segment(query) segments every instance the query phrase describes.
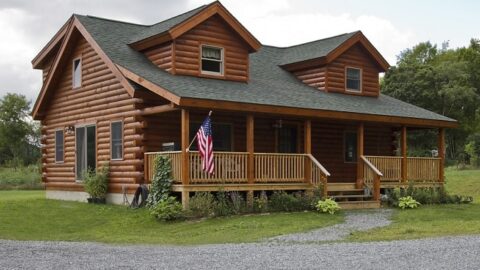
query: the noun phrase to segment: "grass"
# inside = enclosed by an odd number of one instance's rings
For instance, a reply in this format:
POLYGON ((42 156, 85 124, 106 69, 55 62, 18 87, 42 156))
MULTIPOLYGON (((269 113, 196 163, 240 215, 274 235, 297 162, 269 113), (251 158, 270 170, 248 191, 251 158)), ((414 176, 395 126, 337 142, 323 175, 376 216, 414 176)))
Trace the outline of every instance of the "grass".
POLYGON ((41 189, 42 187, 40 179, 40 174, 38 170, 38 167, 34 165, 28 166, 15 168, 5 167, 0 167, 0 190, 15 189, 41 189))
POLYGON ((0 191, 0 239, 31 240, 92 241, 120 244, 178 244, 183 245, 225 243, 254 242, 265 238, 283 234, 301 232, 335 224, 343 221, 343 215, 328 215, 311 212, 285 213, 274 213, 266 215, 235 216, 231 217, 171 223, 164 223, 158 222, 151 217, 145 209, 135 210, 120 206, 108 205, 96 205, 43 199, 44 193, 40 191, 0 191))
POLYGON ((463 170, 459 171, 450 168, 446 170, 446 185, 447 191, 451 194, 474 196, 474 203, 457 205, 453 204, 445 205, 423 205, 416 209, 404 210, 395 210, 392 224, 389 226, 364 232, 355 232, 349 238, 349 240, 358 241, 369 241, 415 239, 419 238, 458 235, 480 234, 480 170, 463 170))

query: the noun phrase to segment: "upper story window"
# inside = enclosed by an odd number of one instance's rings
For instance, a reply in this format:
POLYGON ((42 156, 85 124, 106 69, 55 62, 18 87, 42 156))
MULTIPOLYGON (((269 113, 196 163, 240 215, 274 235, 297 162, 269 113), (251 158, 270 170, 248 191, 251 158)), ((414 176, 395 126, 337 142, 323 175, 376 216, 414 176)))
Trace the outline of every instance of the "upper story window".
POLYGON ((348 67, 347 69, 346 67, 346 90, 348 91, 357 92, 361 92, 362 84, 361 76, 362 74, 361 69, 348 67))
POLYGON ((203 74, 218 75, 223 75, 224 57, 222 48, 221 48, 205 45, 201 47, 201 71, 203 74))
POLYGON ((73 61, 72 80, 72 84, 73 88, 77 88, 81 87, 82 79, 82 66, 81 59, 76 59, 73 61))

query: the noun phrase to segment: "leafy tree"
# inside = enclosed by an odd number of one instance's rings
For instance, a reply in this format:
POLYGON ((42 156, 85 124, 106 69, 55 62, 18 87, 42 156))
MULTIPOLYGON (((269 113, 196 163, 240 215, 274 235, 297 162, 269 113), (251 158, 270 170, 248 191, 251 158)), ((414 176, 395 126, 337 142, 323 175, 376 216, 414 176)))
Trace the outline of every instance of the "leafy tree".
POLYGON ((39 155, 39 126, 33 122, 29 116, 29 110, 30 104, 24 95, 11 93, 7 93, 4 97, 0 99, 0 163, 3 164, 7 163, 7 162, 16 167, 23 164, 35 162, 39 155))
MULTIPOLYGON (((443 48, 439 50, 436 46, 428 42, 421 43, 400 53, 396 66, 387 71, 381 83, 383 93, 438 113, 458 120, 461 128, 447 130, 447 157, 454 160, 459 153, 463 151, 467 136, 478 130, 480 121, 480 80, 480 46, 478 41, 472 40, 469 48, 448 49, 448 43, 444 43, 443 48)), ((432 149, 436 148, 436 140, 432 140, 433 133, 429 131, 421 135, 412 136, 416 144, 432 149)), ((421 149, 411 149, 415 151, 421 149)))

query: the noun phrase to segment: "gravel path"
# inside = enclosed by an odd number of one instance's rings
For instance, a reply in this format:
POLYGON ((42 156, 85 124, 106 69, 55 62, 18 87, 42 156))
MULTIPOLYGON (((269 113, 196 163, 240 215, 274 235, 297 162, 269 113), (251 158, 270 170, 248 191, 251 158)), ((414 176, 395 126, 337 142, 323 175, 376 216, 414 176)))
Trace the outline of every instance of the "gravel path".
POLYGON ((351 232, 358 231, 363 231, 379 227, 387 226, 391 223, 390 218, 392 211, 391 209, 376 209, 374 210, 360 210, 348 212, 347 211, 344 223, 304 233, 284 235, 268 239, 269 242, 313 242, 336 241, 341 240, 348 236, 351 232))
POLYGON ((273 243, 210 245, 187 247, 147 246, 114 246, 92 243, 44 242, 28 242, 0 240, 0 269, 7 269, 328 269, 480 269, 480 236, 464 236, 419 240, 364 243, 296 244, 277 244, 273 243))

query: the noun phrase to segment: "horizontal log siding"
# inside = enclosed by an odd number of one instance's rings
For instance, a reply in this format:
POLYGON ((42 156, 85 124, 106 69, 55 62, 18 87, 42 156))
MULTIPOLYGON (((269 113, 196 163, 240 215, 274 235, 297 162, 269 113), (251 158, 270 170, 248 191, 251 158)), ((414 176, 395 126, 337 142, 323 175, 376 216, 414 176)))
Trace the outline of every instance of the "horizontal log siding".
POLYGON ((60 78, 55 86, 54 93, 47 106, 46 115, 42 122, 42 156, 44 176, 47 189, 83 191, 82 185, 75 182, 75 134, 65 134, 65 162, 60 164, 55 164, 55 129, 63 129, 67 126, 85 123, 96 123, 97 135, 96 145, 97 151, 97 168, 102 164, 109 163, 111 171, 109 188, 110 192, 121 192, 123 184, 128 188, 131 193, 143 177, 143 163, 142 128, 145 124, 136 114, 141 99, 131 98, 113 74, 85 39, 81 38, 66 61, 60 78), (110 161, 110 124, 112 120, 122 120, 124 124, 124 161, 110 161), (82 88, 72 90, 72 76, 71 67, 73 59, 82 57, 82 88))
POLYGON ((304 69, 299 71, 295 71, 293 74, 300 80, 304 83, 320 90, 325 90, 326 84, 326 72, 327 70, 325 66, 321 66, 323 67, 317 67, 304 69))
POLYGON ((228 26, 220 16, 214 15, 208 19, 176 39, 175 42, 174 64, 175 74, 200 76, 200 52, 202 44, 216 46, 224 48, 224 79, 238 81, 248 81, 248 48, 244 41, 228 26))
POLYGON ((50 57, 46 62, 43 69, 42 70, 42 78, 43 78, 42 82, 46 82, 45 81, 51 68, 52 63, 54 58, 55 57, 51 56, 50 57))
MULTIPOLYGON (((315 121, 312 124, 312 153, 317 160, 332 174, 328 179, 329 182, 354 182, 356 179, 356 163, 348 163, 344 161, 344 135, 346 131, 356 131, 357 126, 353 124, 335 123, 330 123, 315 121)), ((372 155, 391 155, 392 149, 392 132, 390 128, 386 127, 365 125, 365 142, 364 144, 365 154, 372 155)))
POLYGON ((345 68, 347 67, 362 68, 362 95, 369 96, 379 96, 379 69, 372 58, 368 54, 364 48, 358 44, 349 49, 333 61, 327 65, 326 87, 329 92, 336 92, 345 93, 345 68))
POLYGON ((172 64, 173 60, 172 47, 172 42, 167 42, 169 43, 162 44, 154 47, 145 51, 144 53, 147 58, 154 64, 160 68, 165 70, 168 72, 172 72, 172 64))

